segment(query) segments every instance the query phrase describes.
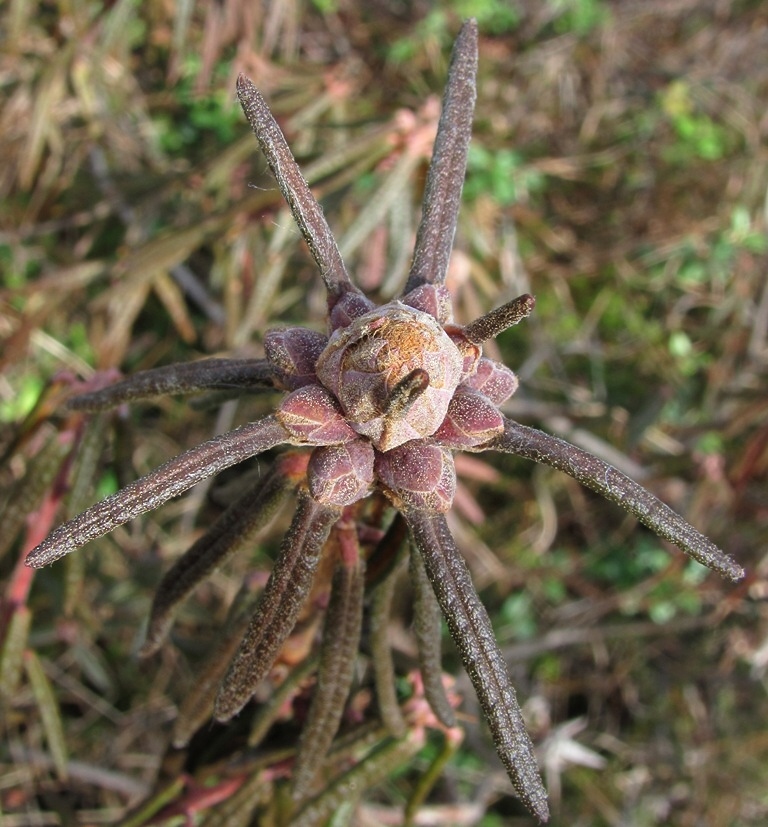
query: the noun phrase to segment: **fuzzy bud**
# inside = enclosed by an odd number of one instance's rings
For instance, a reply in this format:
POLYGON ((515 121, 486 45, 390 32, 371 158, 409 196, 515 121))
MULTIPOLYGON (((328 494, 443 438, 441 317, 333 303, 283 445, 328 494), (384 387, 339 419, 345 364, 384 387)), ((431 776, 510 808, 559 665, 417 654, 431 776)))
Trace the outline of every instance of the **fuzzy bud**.
POLYGON ((367 441, 357 439, 343 445, 318 447, 312 452, 307 472, 309 489, 312 496, 319 503, 342 506, 348 506, 368 495, 374 479, 374 450, 367 441))
POLYGON ((264 338, 264 347, 267 358, 274 370, 278 384, 287 390, 293 390, 311 384, 316 384, 315 367, 318 358, 328 343, 328 337, 318 332, 308 329, 295 327, 268 331, 264 338))
POLYGON ((375 309, 376 305, 366 297, 356 292, 351 291, 345 293, 335 304, 330 312, 329 321, 331 330, 346 327, 355 319, 375 309))
POLYGON ((504 432, 504 420, 497 408, 490 400, 481 394, 470 390, 465 390, 463 385, 456 393, 450 403, 446 418, 434 436, 444 445, 454 449, 469 449, 482 444, 504 432))
POLYGON ((483 357, 478 362, 476 372, 464 382, 464 386, 480 392, 495 405, 500 405, 513 395, 519 384, 516 374, 506 366, 493 360, 483 357))
POLYGON ((290 436, 294 444, 325 445, 341 444, 357 439, 357 434, 346 422, 338 403, 326 389, 318 385, 308 385, 293 392, 284 398, 275 414, 277 419, 290 436))
POLYGON ((449 291, 444 285, 424 284, 411 291, 402 298, 402 303, 433 316, 442 326, 453 322, 453 314, 451 296, 449 291))
POLYGON ((461 378, 463 362, 462 355, 437 321, 430 315, 397 302, 392 302, 352 321, 349 326, 335 331, 317 363, 317 376, 339 401, 350 425, 360 434, 368 437, 378 450, 387 451, 408 441, 432 435, 443 421, 451 398, 461 378), (422 377, 408 405, 393 404, 393 397, 403 393, 403 382, 410 377, 422 377))
POLYGON ((452 504, 456 486, 456 477, 453 457, 450 450, 429 440, 418 440, 395 448, 385 453, 376 453, 374 466, 376 474, 384 491, 397 508, 414 509, 431 513, 447 513, 452 504))

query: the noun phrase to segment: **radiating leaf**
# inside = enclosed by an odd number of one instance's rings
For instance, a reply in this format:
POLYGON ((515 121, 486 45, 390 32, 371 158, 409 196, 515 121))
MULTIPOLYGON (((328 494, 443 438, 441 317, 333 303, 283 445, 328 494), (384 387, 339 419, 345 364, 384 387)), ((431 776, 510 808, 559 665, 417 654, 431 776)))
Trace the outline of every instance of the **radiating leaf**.
MULTIPOLYGON (((313 780, 322 767, 329 749, 338 729, 352 682, 361 633, 364 590, 364 563, 359 557, 353 563, 340 559, 334 572, 329 602, 324 625, 317 682, 309 712, 300 737, 297 755, 292 775, 292 795, 295 800, 303 800, 310 788, 313 780)), ((352 536, 356 545, 356 527, 336 529, 352 536)))

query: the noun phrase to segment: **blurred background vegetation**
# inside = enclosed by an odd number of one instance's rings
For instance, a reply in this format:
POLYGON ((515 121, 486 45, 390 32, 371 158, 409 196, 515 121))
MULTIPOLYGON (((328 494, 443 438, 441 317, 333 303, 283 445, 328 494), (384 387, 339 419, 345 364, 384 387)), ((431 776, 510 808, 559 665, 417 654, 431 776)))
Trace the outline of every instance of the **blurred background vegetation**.
MULTIPOLYGON (((267 326, 300 322, 323 329, 322 286, 234 98, 234 78, 244 70, 264 92, 325 209, 349 266, 364 289, 380 301, 397 294, 405 278, 450 46, 464 16, 476 16, 480 27, 479 95, 464 203, 450 279, 462 323, 526 290, 537 295, 535 316, 499 338, 496 353, 522 377, 508 414, 572 440, 613 462, 657 493, 741 562, 750 574, 739 587, 721 582, 564 476, 510 457, 478 456, 458 465, 464 483, 452 522, 513 671, 553 800, 555 825, 756 825, 768 822, 768 566, 768 245, 765 232, 768 179, 768 7, 762 2, 711 0, 475 0, 353 3, 348 0, 191 0, 88 2, 6 0, 0 7, 0 453, 0 575, 4 584, 0 796, 3 826, 115 824, 152 790, 178 704, 195 678, 195 664, 216 642, 230 602, 256 563, 243 555, 196 593, 180 617, 172 643, 146 665, 134 658, 154 584, 215 509, 205 491, 197 491, 32 577, 17 561, 65 513, 115 490, 124 475, 141 473, 269 404, 223 404, 214 415, 177 398, 119 413, 114 442, 94 426, 89 460, 98 480, 59 510, 56 480, 70 441, 86 439, 57 405, 71 383, 115 367, 125 372, 216 354, 259 355, 267 326)), ((459 676, 468 733, 416 823, 529 825, 477 721, 471 686, 459 676)), ((369 795, 355 824, 397 824, 405 787, 427 763, 431 747, 369 795)), ((199 797, 185 809, 191 824, 214 818, 218 803, 199 797)), ((263 544, 273 550, 285 518, 263 544)), ((449 647, 446 666, 462 671, 449 647)))

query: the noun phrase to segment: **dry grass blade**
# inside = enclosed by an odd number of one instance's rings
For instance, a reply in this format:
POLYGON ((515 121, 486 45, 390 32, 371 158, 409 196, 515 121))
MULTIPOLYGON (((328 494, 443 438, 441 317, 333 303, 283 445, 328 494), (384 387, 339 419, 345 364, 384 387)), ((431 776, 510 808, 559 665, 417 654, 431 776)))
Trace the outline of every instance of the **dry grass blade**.
POLYGON ((92 492, 97 469, 103 450, 109 419, 107 414, 99 414, 90 418, 82 433, 69 483, 69 490, 66 497, 66 516, 75 515, 85 509, 92 500, 92 492))
POLYGON ((200 827, 248 827, 252 822, 254 811, 259 804, 268 802, 273 793, 273 789, 263 774, 257 771, 248 779, 232 794, 214 810, 208 813, 200 823, 200 827))
POLYGON ((489 617, 474 588, 468 569, 450 533, 444 515, 431 516, 412 511, 405 514, 414 542, 424 561, 425 567, 453 639, 474 687, 489 725, 497 751, 520 798, 541 823, 549 819, 546 791, 540 778, 532 744, 526 729, 504 659, 499 649, 489 617))
POLYGON ((60 779, 67 781, 68 750, 57 697, 38 657, 34 651, 28 649, 24 653, 24 662, 37 707, 56 771, 60 779))
POLYGON ((168 272, 157 272, 153 280, 153 290, 165 308, 181 339, 190 344, 194 343, 197 339, 197 332, 191 317, 184 293, 180 286, 168 272))
POLYGON ((380 226, 387 212, 393 208, 399 211, 403 202, 409 198, 410 194, 407 190, 410 184, 414 172, 421 159, 415 153, 404 153, 386 178, 339 240, 339 247, 344 257, 349 257, 370 238, 372 233, 380 226))
POLYGON ((56 435, 52 435, 32 461, 30 471, 25 477, 12 491, 8 500, 0 511, 0 518, 3 528, 0 538, 0 558, 2 558, 11 547, 30 514, 35 512, 60 470, 62 462, 72 449, 72 445, 62 440, 56 435))
POLYGON ((247 424, 200 445, 169 461, 144 477, 132 483, 120 492, 96 504, 55 530, 27 556, 27 565, 37 568, 47 565, 145 512, 152 510, 187 490, 197 483, 284 441, 286 434, 275 418, 270 416, 257 422, 247 424))
POLYGON ((331 783, 327 788, 304 805, 290 823, 296 827, 314 827, 326 824, 332 815, 341 805, 356 801, 363 790, 370 788, 384 781, 400 766, 408 761, 424 744, 423 732, 417 730, 409 732, 403 739, 387 738, 357 762, 354 766, 331 783))
POLYGON ((70 49, 60 51, 51 61, 39 81, 33 95, 34 106, 26 140, 19 160, 18 177, 22 190, 31 190, 39 181, 38 177, 47 146, 61 147, 60 124, 51 116, 61 108, 62 99, 66 99, 66 66, 71 57, 70 49))
POLYGON ((3 636, 0 645, 0 702, 4 706, 9 706, 17 691, 21 678, 24 661, 24 655, 27 645, 32 618, 32 614, 26 606, 20 606, 11 612, 2 630, 3 636))

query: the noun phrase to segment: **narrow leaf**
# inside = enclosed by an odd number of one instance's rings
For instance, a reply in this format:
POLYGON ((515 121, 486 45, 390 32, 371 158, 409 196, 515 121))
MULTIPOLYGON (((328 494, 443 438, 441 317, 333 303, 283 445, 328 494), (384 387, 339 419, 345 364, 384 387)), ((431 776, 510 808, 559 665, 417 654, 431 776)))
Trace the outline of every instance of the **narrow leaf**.
POLYGON ((531 314, 535 306, 535 298, 529 294, 524 294, 482 316, 463 328, 463 335, 474 344, 479 345, 520 322, 531 314))
POLYGON ((266 475, 247 488, 243 494, 237 499, 164 575, 157 589, 152 605, 145 642, 139 654, 144 657, 156 652, 165 638, 172 622, 174 610, 190 593, 203 580, 238 550, 252 541, 253 537, 268 524, 286 497, 293 484, 285 477, 279 459, 274 468, 266 475))
POLYGON ((505 420, 505 430, 502 435, 483 446, 481 450, 492 449, 521 456, 553 467, 566 473, 587 487, 631 513, 641 522, 661 537, 671 542, 691 557, 724 577, 734 581, 742 580, 746 572, 733 559, 695 529, 679 515, 640 485, 601 459, 559 438, 511 420, 505 420))
POLYGON ((475 590, 467 567, 450 533, 444 515, 428 515, 418 512, 405 513, 415 544, 423 558, 426 571, 466 670, 473 684, 491 732, 496 749, 519 796, 532 813, 543 823, 549 819, 547 796, 540 778, 531 740, 527 732, 505 662, 499 649, 489 617, 475 590))
POLYGON ((143 803, 126 818, 119 823, 118 827, 145 827, 151 820, 158 813, 181 796, 188 781, 187 777, 183 775, 174 779, 153 793, 151 797, 143 803))
POLYGON ((73 410, 96 411, 112 408, 125 402, 132 402, 176 394, 194 394, 205 390, 234 388, 243 389, 271 386, 272 371, 266 360, 252 359, 224 359, 212 358, 189 363, 173 364, 141 372, 105 388, 76 396, 69 400, 68 407, 73 410))
MULTIPOLYGON (((333 576, 330 598, 324 625, 317 682, 307 719, 302 731, 292 777, 292 798, 302 800, 306 795, 316 775, 323 765, 328 751, 337 732, 352 683, 361 633, 365 581, 363 561, 358 558, 354 563, 338 562, 333 576)), ((338 529, 355 535, 354 541, 356 546, 356 527, 338 529)))
POLYGON ((357 291, 347 273, 338 248, 320 206, 312 194, 289 148, 284 136, 260 92, 248 78, 241 74, 237 81, 237 93, 244 112, 253 130, 281 191, 319 268, 331 300, 335 300, 346 292, 357 291))
POLYGON ((173 459, 82 513, 58 528, 29 554, 26 561, 29 566, 39 569, 147 511, 152 510, 187 490, 197 483, 284 441, 287 434, 271 415, 259 421, 247 424, 202 444, 173 459))
POLYGON ((316 654, 306 658, 291 671, 277 688, 273 690, 269 697, 258 709, 252 721, 248 741, 248 747, 257 747, 281 711, 283 704, 287 701, 291 694, 297 691, 301 683, 317 668, 319 658, 316 654))
POLYGON ((214 703, 224 676, 234 655, 240 646, 248 621, 247 616, 236 623, 220 637, 214 650, 199 668, 196 679, 182 701, 172 734, 172 745, 178 749, 187 746, 197 729, 210 719, 214 708, 214 703))
POLYGON ((455 736, 462 730, 444 734, 441 747, 436 753, 426 770, 422 771, 415 785, 405 808, 404 817, 404 824, 408 827, 415 823, 416 816, 443 772, 446 766, 455 754, 461 741, 461 735, 455 736))
POLYGON ((225 678, 215 704, 214 717, 220 721, 230 720, 248 702, 258 683, 270 669, 284 641, 293 629, 300 610, 310 590, 319 559, 331 528, 341 514, 341 508, 316 503, 307 493, 302 491, 294 518, 281 546, 281 550, 244 638, 225 678))
POLYGON ((186 343, 191 344, 196 340, 197 334, 194 323, 191 317, 186 299, 182 290, 166 270, 156 273, 153 283, 153 289, 168 313, 180 338, 186 343))
POLYGON ((65 516, 75 515, 81 512, 92 500, 92 493, 97 468, 104 449, 105 434, 108 422, 108 417, 102 414, 93 417, 87 424, 77 449, 76 456, 65 501, 65 516))
POLYGON ((393 598, 402 567, 398 565, 391 569, 385 578, 376 587, 372 595, 370 617, 370 645, 376 695, 380 715, 389 733, 396 737, 402 737, 406 731, 406 724, 397 697, 395 681, 395 670, 389 638, 389 630, 393 598))
POLYGON ((418 647, 420 669, 424 686, 424 694, 437 719, 445 726, 450 728, 457 725, 453 709, 446 694, 443 682, 442 662, 440 609, 425 570, 423 559, 417 549, 413 549, 409 559, 409 573, 414 596, 414 630, 418 647))
POLYGON ((423 284, 441 284, 445 281, 456 228, 467 161, 476 93, 477 53, 477 23, 469 19, 463 26, 454 44, 438 130, 424 195, 421 221, 418 230, 412 266, 403 293, 407 293, 423 284))

